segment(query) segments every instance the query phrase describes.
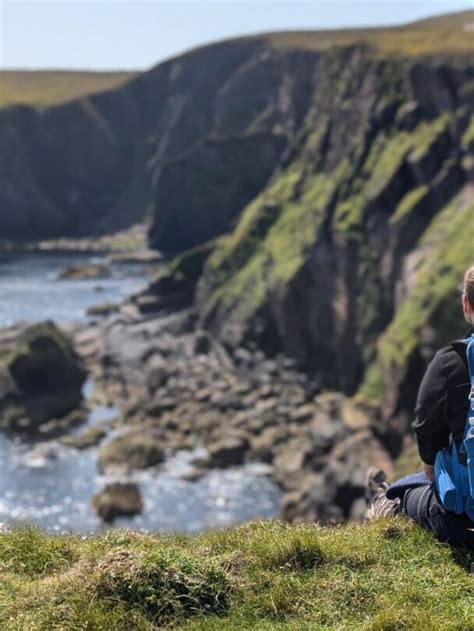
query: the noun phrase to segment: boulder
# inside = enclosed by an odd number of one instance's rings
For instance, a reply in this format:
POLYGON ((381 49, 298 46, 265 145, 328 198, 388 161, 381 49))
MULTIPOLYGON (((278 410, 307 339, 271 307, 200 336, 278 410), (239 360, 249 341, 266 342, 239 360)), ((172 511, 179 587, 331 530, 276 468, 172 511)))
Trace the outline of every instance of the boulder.
POLYGON ((202 468, 197 467, 193 467, 180 474, 181 479, 187 482, 195 482, 203 478, 206 474, 206 470, 202 468))
POLYGON ((110 315, 119 311, 119 305, 112 303, 107 302, 95 305, 88 308, 86 312, 87 316, 104 317, 110 315))
POLYGON ((72 411, 60 419, 54 419, 41 424, 38 428, 38 436, 49 439, 62 435, 79 426, 86 422, 88 417, 88 410, 85 408, 79 408, 72 411))
POLYGON ((81 434, 74 436, 66 436, 61 438, 60 441, 63 445, 80 449, 85 449, 96 446, 104 439, 107 433, 104 427, 96 426, 98 427, 91 427, 81 434))
POLYGON ((80 359, 74 350, 70 341, 52 322, 45 322, 28 328, 20 337, 15 347, 0 367, 0 427, 11 430, 35 431, 41 425, 53 420, 61 420, 73 410, 79 407, 82 401, 82 387, 86 378, 86 372, 80 359))
POLYGON ((114 521, 117 517, 124 516, 134 516, 141 513, 143 509, 143 500, 138 486, 135 482, 123 483, 116 482, 108 485, 94 496, 92 503, 94 509, 98 516, 105 522, 109 523, 114 521))
POLYGON ((207 354, 211 347, 211 340, 209 336, 205 331, 200 330, 196 332, 194 343, 194 352, 197 354, 207 354))
POLYGON ((159 417, 166 412, 173 411, 179 404, 179 400, 171 396, 165 396, 163 397, 158 397, 149 402, 149 403, 146 407, 146 413, 153 417, 159 417))
POLYGON ((230 466, 242 464, 249 449, 249 440, 244 435, 235 435, 222 438, 209 447, 209 463, 211 467, 224 468, 230 466))
POLYGON ((88 264, 81 266, 72 266, 68 267, 58 274, 58 280, 86 280, 104 278, 108 277, 110 275, 110 271, 108 267, 101 264, 88 264))
POLYGON ((111 469, 121 469, 127 471, 138 469, 145 469, 158 464, 164 461, 165 455, 162 442, 159 437, 149 430, 132 430, 113 439, 100 449, 98 461, 98 468, 101 474, 111 469))
POLYGON ((286 443, 289 437, 289 431, 287 427, 273 426, 269 426, 256 436, 252 438, 251 445, 253 454, 255 459, 268 464, 272 462, 279 447, 282 443, 286 443))

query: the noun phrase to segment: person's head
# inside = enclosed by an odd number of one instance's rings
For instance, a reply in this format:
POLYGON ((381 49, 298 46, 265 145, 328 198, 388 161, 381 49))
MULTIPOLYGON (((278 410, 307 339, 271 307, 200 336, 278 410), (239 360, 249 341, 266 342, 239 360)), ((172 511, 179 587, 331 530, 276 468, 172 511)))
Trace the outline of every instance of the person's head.
POLYGON ((462 299, 462 303, 464 316, 466 320, 470 325, 474 326, 474 264, 465 272, 463 284, 462 299))

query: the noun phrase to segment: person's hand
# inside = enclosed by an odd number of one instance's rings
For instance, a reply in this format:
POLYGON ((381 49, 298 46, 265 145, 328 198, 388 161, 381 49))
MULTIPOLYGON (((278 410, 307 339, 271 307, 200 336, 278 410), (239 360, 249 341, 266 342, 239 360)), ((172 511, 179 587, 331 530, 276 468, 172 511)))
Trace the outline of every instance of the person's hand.
POLYGON ((425 463, 424 466, 424 471, 431 482, 435 481, 434 480, 434 466, 425 463))

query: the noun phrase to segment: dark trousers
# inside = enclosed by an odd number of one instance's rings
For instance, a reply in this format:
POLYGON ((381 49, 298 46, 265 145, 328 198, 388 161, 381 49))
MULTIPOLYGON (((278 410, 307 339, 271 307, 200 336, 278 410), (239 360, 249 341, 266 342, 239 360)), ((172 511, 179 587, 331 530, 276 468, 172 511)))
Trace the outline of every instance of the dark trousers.
POLYGON ((409 489, 404 493, 399 513, 404 514, 426 528, 435 532, 439 540, 447 542, 453 545, 463 545, 474 550, 474 522, 465 516, 459 516, 447 511, 440 502, 432 485, 409 489))

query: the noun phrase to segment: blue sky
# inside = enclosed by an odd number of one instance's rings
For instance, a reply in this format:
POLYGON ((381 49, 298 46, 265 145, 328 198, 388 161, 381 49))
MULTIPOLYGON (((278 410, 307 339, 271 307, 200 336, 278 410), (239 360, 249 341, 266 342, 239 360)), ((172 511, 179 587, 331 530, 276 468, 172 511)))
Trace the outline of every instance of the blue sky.
POLYGON ((401 23, 432 15, 474 7, 474 0, 309 0, 305 2, 297 0, 242 0, 238 2, 231 0, 200 1, 122 0, 0 0, 0 67, 7 68, 133 69, 145 69, 164 59, 201 44, 233 36, 265 31, 299 29, 317 29, 401 23))

